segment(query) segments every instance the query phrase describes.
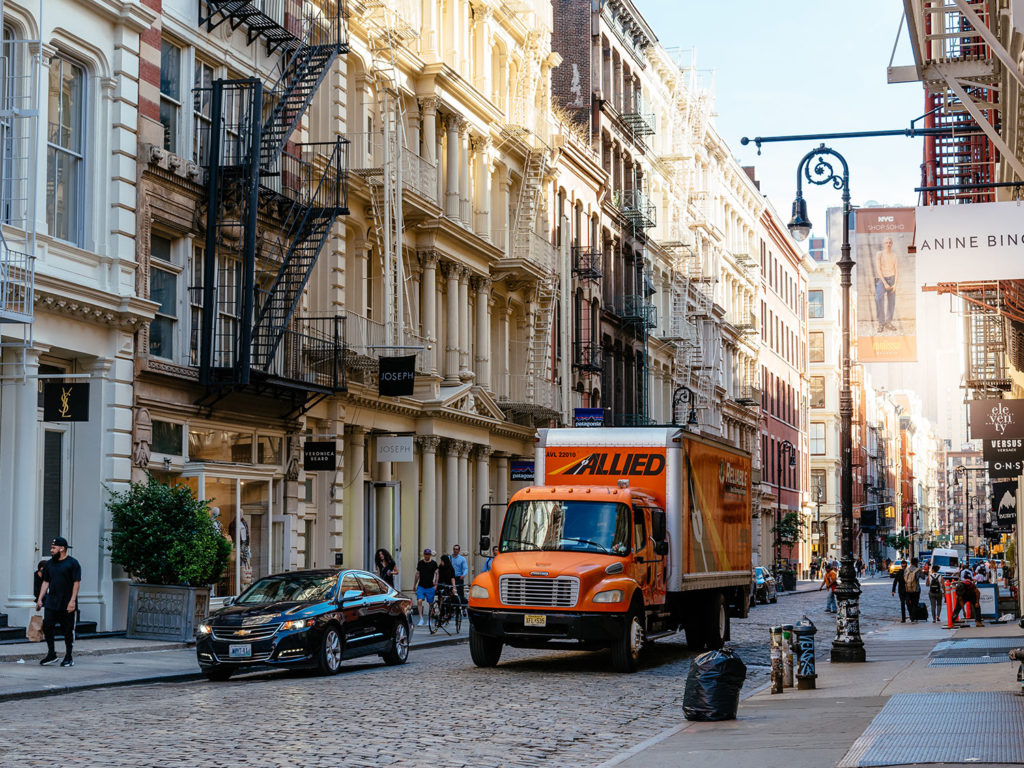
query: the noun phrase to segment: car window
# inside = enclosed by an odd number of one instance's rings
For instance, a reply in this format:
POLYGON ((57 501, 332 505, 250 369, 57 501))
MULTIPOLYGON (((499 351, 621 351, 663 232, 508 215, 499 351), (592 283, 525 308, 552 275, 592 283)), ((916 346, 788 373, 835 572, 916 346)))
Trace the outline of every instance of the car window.
POLYGON ((360 587, 366 595, 375 595, 384 594, 386 590, 382 586, 375 578, 368 574, 364 575, 359 575, 358 580, 361 586, 360 587))
POLYGON ((347 591, 351 590, 364 591, 363 587, 354 573, 348 573, 342 578, 340 594, 343 595, 347 591))

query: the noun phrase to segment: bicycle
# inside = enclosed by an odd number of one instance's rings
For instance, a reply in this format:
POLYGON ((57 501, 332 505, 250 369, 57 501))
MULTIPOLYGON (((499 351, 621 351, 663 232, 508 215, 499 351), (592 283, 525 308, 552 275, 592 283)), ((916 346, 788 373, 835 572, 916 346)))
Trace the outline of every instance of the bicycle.
POLYGON ((449 634, 453 634, 448 630, 449 623, 454 623, 455 633, 459 633, 461 629, 463 608, 454 587, 447 585, 438 585, 435 601, 431 603, 428 615, 428 626, 430 634, 434 634, 438 629, 442 629, 449 634))

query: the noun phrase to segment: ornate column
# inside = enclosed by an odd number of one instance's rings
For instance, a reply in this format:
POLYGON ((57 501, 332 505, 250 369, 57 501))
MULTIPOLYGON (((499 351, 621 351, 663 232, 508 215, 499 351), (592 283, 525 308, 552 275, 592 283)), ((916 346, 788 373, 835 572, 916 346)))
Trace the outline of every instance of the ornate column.
POLYGON ((478 213, 474 222, 474 231, 485 240, 491 241, 491 185, 492 163, 490 156, 492 143, 488 137, 474 140, 476 179, 476 209, 478 213))
MULTIPOLYGON (((421 450, 422 474, 421 487, 418 501, 419 537, 413 559, 413 564, 425 547, 438 547, 438 511, 436 503, 437 495, 437 476, 436 455, 441 442, 440 438, 434 435, 420 435, 415 438, 421 450)), ((411 583, 411 577, 406 581, 402 583, 411 583)))
POLYGON ((459 471, 459 458, 461 441, 447 439, 443 445, 446 454, 445 469, 445 490, 443 503, 440 511, 442 520, 440 527, 442 538, 435 543, 440 552, 447 552, 450 547, 456 540, 458 535, 459 471))
POLYGON ((461 116, 449 114, 446 118, 446 134, 447 138, 446 157, 445 214, 450 218, 458 218, 460 214, 459 208, 460 192, 459 156, 460 142, 460 128, 463 123, 461 116))
MULTIPOLYGON (((496 489, 494 501, 500 504, 507 504, 509 496, 508 489, 509 476, 508 455, 503 454, 496 454, 496 489)), ((496 527, 500 523, 500 519, 496 524, 492 519, 492 527, 496 527)))
POLYGON ((471 330, 470 323, 469 284, 470 274, 468 269, 463 268, 460 273, 458 302, 459 318, 459 377, 462 382, 473 380, 473 372, 470 367, 470 336, 471 330))
POLYGON ((502 241, 498 244, 507 254, 511 255, 512 237, 513 215, 511 209, 511 195, 512 179, 510 171, 506 167, 502 187, 502 196, 503 200, 502 215, 503 236, 502 241))
POLYGON ((475 363, 476 383, 486 389, 491 389, 490 376, 490 298, 491 282, 490 278, 476 277, 472 280, 476 293, 476 338, 475 363))
POLYGON ((437 321, 436 310, 437 290, 436 277, 438 258, 436 251, 420 251, 419 257, 422 273, 420 285, 421 299, 421 332, 427 341, 428 348, 425 357, 427 370, 433 375, 437 375, 437 321))
POLYGON ((365 530, 365 504, 363 478, 365 470, 364 463, 364 451, 366 431, 362 426, 348 426, 345 430, 346 444, 345 463, 346 487, 343 518, 344 567, 363 568, 373 564, 363 562, 365 558, 364 546, 365 530))
POLYGON ((487 504, 490 500, 489 472, 492 450, 489 446, 479 445, 475 447, 476 470, 475 505, 469 518, 468 540, 466 550, 472 552, 477 552, 479 535, 491 531, 477 531, 478 519, 478 513, 483 504, 487 504))
POLYGON ((502 344, 500 354, 501 354, 499 376, 499 384, 498 389, 499 393, 506 396, 510 395, 510 385, 509 376, 511 340, 510 334, 511 330, 511 322, 512 308, 507 305, 504 310, 499 314, 501 324, 500 333, 502 344))
POLYGON ((456 506, 457 514, 457 525, 454 537, 445 545, 449 547, 454 543, 460 543, 463 548, 467 547, 466 538, 469 534, 469 502, 470 496, 469 487, 468 458, 471 447, 470 443, 463 441, 457 441, 458 457, 457 469, 458 473, 458 497, 456 506))
MULTIPOLYGON (((422 157, 431 164, 436 164, 436 152, 437 134, 436 130, 437 114, 437 97, 426 97, 419 99, 419 103, 422 119, 421 125, 422 135, 422 157)), ((429 4, 432 8, 434 3, 429 4)))
POLYGON ((460 149, 459 153, 458 176, 459 206, 458 217, 466 227, 472 228, 469 182, 469 134, 467 122, 463 120, 460 125, 459 132, 459 143, 460 149))
POLYGON ((456 386, 459 382, 459 329, 460 315, 458 303, 459 299, 459 277, 462 269, 453 263, 448 262, 444 266, 447 281, 446 308, 446 317, 447 321, 445 354, 446 354, 443 385, 448 386, 456 386))

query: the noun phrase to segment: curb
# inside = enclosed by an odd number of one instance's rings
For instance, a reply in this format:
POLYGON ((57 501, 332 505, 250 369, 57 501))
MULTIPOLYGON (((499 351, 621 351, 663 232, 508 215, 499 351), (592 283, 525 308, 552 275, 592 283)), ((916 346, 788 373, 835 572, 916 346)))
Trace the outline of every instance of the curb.
MULTIPOLYGON (((87 683, 14 693, 0 693, 0 702, 21 699, 37 698, 98 689, 162 683, 198 681, 204 679, 202 672, 198 671, 140 678, 128 680, 87 683)), ((455 645, 467 642, 469 637, 455 636, 432 638, 412 645, 410 651, 455 645)), ((174 643, 165 647, 128 650, 110 650, 76 653, 76 656, 92 655, 97 656, 123 652, 136 652, 146 650, 165 650, 191 647, 188 643, 174 643)), ((272 668, 266 668, 253 671, 267 671, 272 668)), ((41 653, 37 658, 43 658, 41 653)), ((24 655, 17 658, 27 658, 24 655)))
MULTIPOLYGON (((75 657, 84 656, 99 656, 115 654, 133 653, 170 650, 194 647, 194 643, 182 642, 169 642, 164 644, 142 647, 105 648, 97 649, 75 649, 74 653, 75 657)), ((15 663, 19 660, 30 661, 36 661, 43 658, 45 654, 43 651, 37 652, 33 649, 31 652, 22 654, 0 654, 0 663, 15 663)))

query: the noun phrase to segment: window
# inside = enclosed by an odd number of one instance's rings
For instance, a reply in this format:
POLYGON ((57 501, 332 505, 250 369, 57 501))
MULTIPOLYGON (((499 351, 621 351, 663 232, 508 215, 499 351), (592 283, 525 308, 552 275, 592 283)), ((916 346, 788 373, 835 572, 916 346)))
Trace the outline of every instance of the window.
POLYGON ((808 337, 809 363, 822 363, 825 361, 824 350, 824 332, 809 332, 808 337))
POLYGON ((161 44, 160 101, 160 120, 164 130, 164 149, 179 154, 179 131, 181 107, 181 79, 182 49, 165 40, 161 44))
POLYGON ((809 379, 809 394, 810 408, 826 408, 825 381, 825 376, 811 376, 809 379))
POLYGON ((825 423, 813 422, 809 426, 810 447, 812 455, 824 455, 826 450, 825 429, 825 423))
POLYGON ((214 77, 213 66, 196 59, 194 72, 192 157, 193 161, 201 165, 206 164, 210 138, 210 132, 212 123, 211 114, 212 85, 214 77))
POLYGON ((152 420, 152 443, 151 447, 153 453, 181 456, 183 452, 183 425, 159 420, 152 420))
POLYGON ((188 292, 189 296, 190 327, 189 340, 189 364, 195 366, 199 365, 203 308, 204 260, 204 252, 202 246, 193 246, 189 265, 190 281, 188 292))
POLYGON ((49 61, 47 148, 46 210, 48 235, 82 246, 84 239, 84 197, 82 193, 84 154, 83 132, 84 122, 85 74, 83 68, 58 54, 49 61))
POLYGON ((159 305, 156 310, 156 315, 150 325, 149 354, 168 359, 174 359, 178 317, 178 286, 180 269, 173 264, 172 255, 172 241, 159 235, 152 235, 150 241, 150 299, 159 305))
POLYGON ((811 470, 811 482, 810 486, 811 494, 811 501, 815 503, 819 501, 823 504, 828 503, 827 495, 826 474, 826 470, 811 470), (820 488, 820 497, 818 494, 820 488))
POLYGON ((812 290, 808 292, 808 314, 809 318, 824 318, 824 299, 822 290, 812 290))
POLYGON ((0 192, 0 221, 10 224, 21 220, 24 215, 21 211, 15 214, 15 197, 21 193, 16 192, 13 176, 15 168, 14 160, 17 138, 15 131, 14 111, 18 103, 20 75, 20 62, 18 55, 20 46, 16 46, 13 42, 15 38, 13 31, 5 27, 3 31, 3 58, 6 65, 2 73, 2 96, 0 96, 0 177, 2 181, 0 192))

